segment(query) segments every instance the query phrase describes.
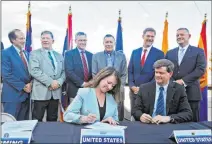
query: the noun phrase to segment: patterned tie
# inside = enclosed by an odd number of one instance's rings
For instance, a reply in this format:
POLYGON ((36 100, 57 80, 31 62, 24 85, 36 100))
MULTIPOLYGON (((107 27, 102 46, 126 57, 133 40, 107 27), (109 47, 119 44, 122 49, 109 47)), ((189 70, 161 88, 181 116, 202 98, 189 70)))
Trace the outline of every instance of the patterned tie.
POLYGON ((155 115, 157 116, 158 115, 165 116, 164 109, 164 98, 163 94, 164 88, 162 87, 159 88, 160 91, 159 96, 157 102, 156 110, 155 115))
POLYGON ((108 55, 107 58, 107 65, 108 67, 112 67, 113 66, 112 61, 112 59, 111 54, 106 54, 108 55))
POLYGON ((184 50, 186 49, 183 48, 178 49, 180 50, 180 52, 178 56, 178 64, 180 65, 182 61, 184 54, 184 50))
POLYGON ((20 51, 20 56, 23 62, 26 69, 27 69, 27 63, 25 58, 24 55, 23 51, 20 51))
POLYGON ((48 51, 48 57, 50 58, 52 65, 54 68, 55 70, 55 66, 53 58, 50 51, 48 51))
POLYGON ((145 62, 147 49, 143 49, 144 52, 141 60, 141 66, 144 66, 145 62))
POLYGON ((87 82, 88 80, 88 69, 86 61, 84 54, 86 52, 82 51, 81 50, 82 60, 84 71, 84 81, 87 82))

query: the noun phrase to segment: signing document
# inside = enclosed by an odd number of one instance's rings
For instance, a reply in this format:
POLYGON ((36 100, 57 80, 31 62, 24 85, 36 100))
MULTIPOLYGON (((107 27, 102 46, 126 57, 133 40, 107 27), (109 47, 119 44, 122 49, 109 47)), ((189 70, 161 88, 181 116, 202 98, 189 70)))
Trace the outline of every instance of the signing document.
POLYGON ((123 130, 127 128, 127 126, 112 125, 108 124, 109 123, 96 122, 95 123, 85 126, 85 128, 98 129, 116 129, 123 130))

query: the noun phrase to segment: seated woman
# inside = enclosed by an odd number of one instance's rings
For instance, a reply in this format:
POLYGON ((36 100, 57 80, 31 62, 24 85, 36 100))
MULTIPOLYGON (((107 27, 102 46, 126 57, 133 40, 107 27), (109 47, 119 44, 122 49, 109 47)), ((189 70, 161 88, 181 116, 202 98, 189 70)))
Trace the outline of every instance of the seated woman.
POLYGON ((110 67, 106 67, 97 73, 97 75, 92 79, 91 84, 91 88, 80 88, 78 91, 77 95, 74 99, 73 101, 68 107, 64 114, 64 121, 67 122, 75 123, 79 124, 88 123, 92 123, 96 121, 106 122, 110 124, 114 125, 118 124, 118 108, 117 106, 118 96, 120 89, 121 83, 120 78, 118 73, 114 68, 110 67))

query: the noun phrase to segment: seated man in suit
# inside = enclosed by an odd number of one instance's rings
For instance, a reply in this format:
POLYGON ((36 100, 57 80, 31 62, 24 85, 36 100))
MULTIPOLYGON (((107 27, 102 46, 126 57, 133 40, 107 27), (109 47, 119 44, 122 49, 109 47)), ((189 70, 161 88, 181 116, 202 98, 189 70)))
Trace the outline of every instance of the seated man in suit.
POLYGON ((67 109, 64 114, 64 121, 68 122, 81 124, 84 123, 92 123, 96 121, 106 122, 111 124, 114 125, 118 124, 118 109, 117 104, 116 102, 118 98, 116 97, 120 90, 121 82, 118 72, 112 67, 106 67, 99 71, 95 76, 91 82, 92 88, 80 88, 77 94, 77 95, 67 109))
POLYGON ((135 119, 135 120, 140 121, 144 123, 158 123, 156 124, 163 123, 178 123, 187 122, 192 120, 192 111, 188 102, 187 96, 185 90, 185 88, 181 85, 177 83, 171 81, 170 79, 172 76, 174 68, 174 64, 170 61, 166 59, 163 59, 156 61, 153 66, 155 70, 155 82, 152 82, 141 85, 138 94, 136 98, 135 104, 133 108, 133 115, 135 119))

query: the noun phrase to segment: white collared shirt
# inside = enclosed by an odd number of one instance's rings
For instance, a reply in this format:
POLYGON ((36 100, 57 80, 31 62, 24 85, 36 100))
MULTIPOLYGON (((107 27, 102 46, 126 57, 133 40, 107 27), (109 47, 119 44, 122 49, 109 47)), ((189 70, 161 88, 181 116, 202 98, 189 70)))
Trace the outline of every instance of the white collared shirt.
MULTIPOLYGON (((20 55, 20 51, 22 51, 14 45, 13 46, 20 57, 21 57, 20 55)), ((24 57, 27 64, 28 67, 28 61, 24 52, 23 53, 24 57)), ((23 52, 23 49, 22 50, 23 52)))
POLYGON ((150 47, 146 48, 142 47, 141 59, 140 57, 141 60, 144 54, 144 49, 148 50, 146 51, 145 62, 146 60, 146 59, 152 47, 151 45, 150 47))

